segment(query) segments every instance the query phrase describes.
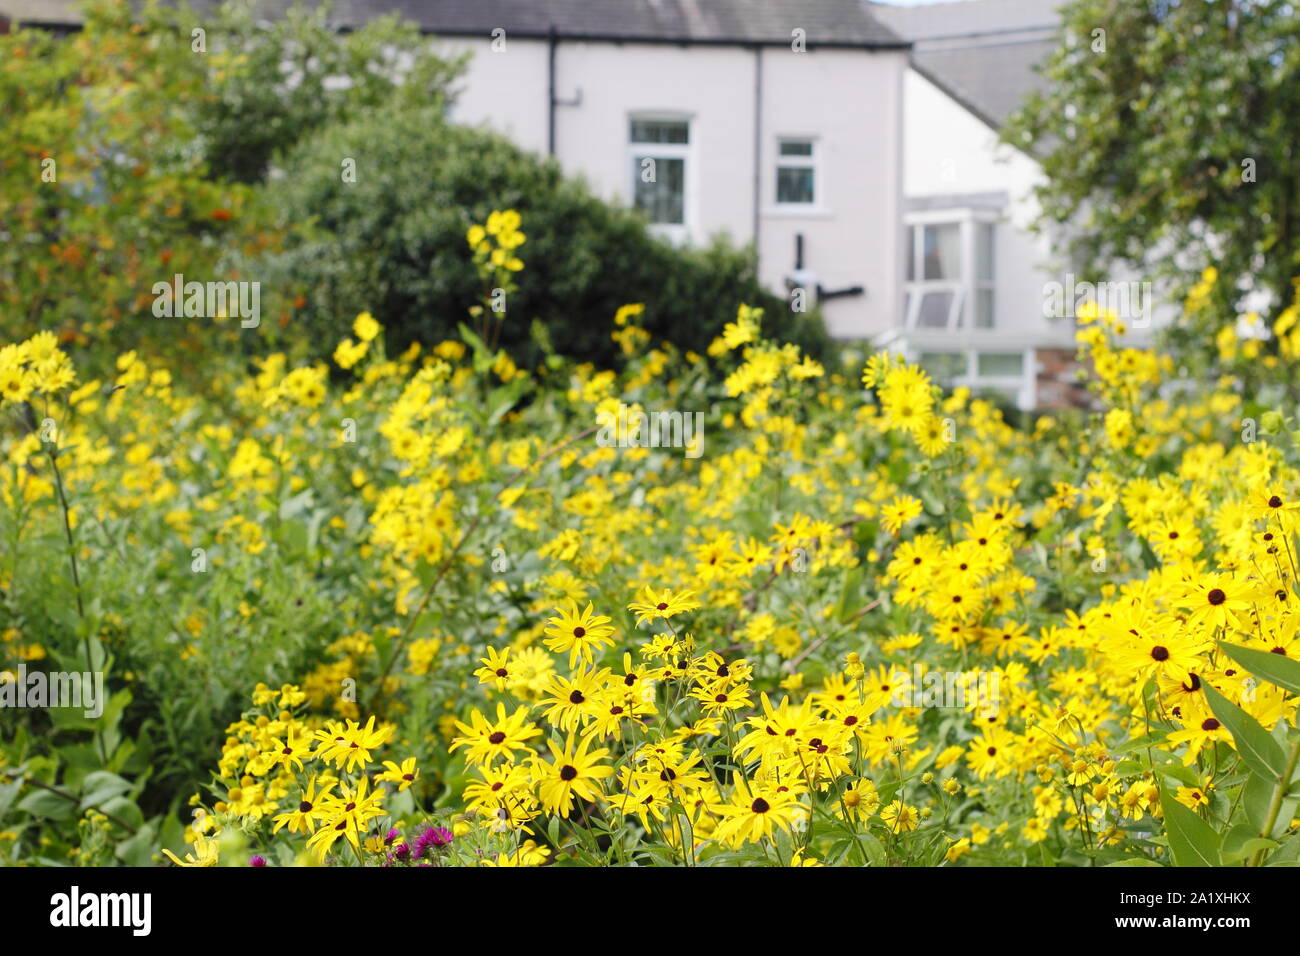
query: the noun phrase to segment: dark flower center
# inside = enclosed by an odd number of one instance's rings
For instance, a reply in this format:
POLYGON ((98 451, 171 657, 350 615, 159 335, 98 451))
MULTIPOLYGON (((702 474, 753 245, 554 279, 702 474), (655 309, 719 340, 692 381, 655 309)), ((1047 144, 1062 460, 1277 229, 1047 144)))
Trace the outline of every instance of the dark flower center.
POLYGON ((498 745, 506 740, 506 734, 500 730, 491 734, 488 738, 488 742, 494 745, 498 745))
POLYGON ((572 704, 582 704, 585 700, 584 696, 579 690, 574 690, 571 694, 569 699, 572 704))
POLYGON ((574 628, 573 633, 576 638, 581 638, 585 636, 586 632, 585 628, 579 626, 574 628))
POLYGON ((1212 717, 1207 719, 1201 724, 1201 729, 1205 731, 1214 731, 1219 729, 1220 725, 1219 721, 1212 717))
POLYGON ((1207 599, 1211 605, 1216 606, 1223 604, 1226 599, 1226 594, 1222 589, 1214 588, 1209 591, 1207 595, 1207 599))
POLYGON ((759 797, 754 800, 750 809, 755 813, 761 814, 770 811, 770 805, 763 798, 759 797))
POLYGON ((1281 497, 1274 495, 1269 498, 1268 503, 1269 507, 1276 509, 1281 507, 1283 503, 1281 497))
POLYGON ((579 775, 577 769, 570 765, 565 765, 560 771, 559 777, 565 781, 570 781, 576 778, 579 775))
POLYGON ((1158 662, 1162 662, 1169 659, 1170 654, 1167 648, 1161 645, 1157 645, 1151 649, 1151 657, 1158 662))

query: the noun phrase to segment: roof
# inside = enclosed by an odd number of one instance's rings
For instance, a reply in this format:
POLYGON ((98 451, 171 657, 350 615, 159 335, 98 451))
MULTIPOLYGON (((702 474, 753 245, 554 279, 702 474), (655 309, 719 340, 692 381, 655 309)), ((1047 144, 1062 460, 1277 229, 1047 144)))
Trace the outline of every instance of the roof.
POLYGON ((5 18, 17 24, 30 24, 42 26, 65 25, 69 26, 79 24, 81 19, 74 0, 0 0, 0 18, 5 18))
POLYGON ((1062 0, 967 0, 906 7, 863 1, 874 17, 911 42, 913 67, 989 125, 999 129, 1031 92, 1047 85, 1034 68, 1045 62, 1056 45, 1061 19, 1058 9, 1062 0))
MULTIPOLYGON (((342 28, 355 28, 383 14, 396 13, 428 33, 457 36, 488 35, 499 27, 509 36, 544 37, 554 30, 560 37, 574 39, 683 43, 789 45, 795 29, 803 29, 808 46, 903 48, 907 44, 874 16, 872 10, 860 0, 336 0, 330 20, 342 28)), ((41 24, 65 22, 71 0, 0 0, 0 16, 8 12, 15 21, 41 24)), ((293 6, 292 0, 251 0, 256 14, 274 20, 293 6)), ((216 0, 192 0, 192 7, 201 12, 217 6, 216 0)))

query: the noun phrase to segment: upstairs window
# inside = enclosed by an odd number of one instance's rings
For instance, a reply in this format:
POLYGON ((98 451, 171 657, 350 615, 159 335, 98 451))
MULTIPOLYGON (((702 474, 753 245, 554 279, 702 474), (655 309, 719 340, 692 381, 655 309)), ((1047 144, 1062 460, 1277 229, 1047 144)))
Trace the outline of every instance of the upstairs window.
POLYGON ((776 201, 778 205, 813 206, 817 200, 817 158, 815 141, 808 139, 780 139, 778 143, 778 159, 776 173, 776 201))
POLYGON ((630 152, 632 164, 632 204, 645 212, 652 224, 670 227, 685 227, 687 223, 687 175, 690 158, 690 125, 688 120, 662 120, 633 118, 630 123, 630 152))

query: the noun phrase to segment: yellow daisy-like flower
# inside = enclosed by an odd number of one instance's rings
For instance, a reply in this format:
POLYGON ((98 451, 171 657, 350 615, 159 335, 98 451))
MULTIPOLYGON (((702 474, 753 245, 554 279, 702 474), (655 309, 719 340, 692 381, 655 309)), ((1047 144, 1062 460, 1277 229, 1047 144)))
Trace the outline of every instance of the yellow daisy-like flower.
POLYGON ((353 331, 362 342, 369 343, 378 335, 382 328, 369 312, 362 312, 356 318, 353 325, 353 331))
POLYGON ((675 593, 668 590, 659 592, 647 585, 638 596, 638 600, 628 605, 629 610, 636 612, 638 626, 648 621, 669 618, 681 613, 698 609, 702 605, 694 599, 695 595, 693 591, 687 590, 675 593))
POLYGON ((897 496, 889 503, 882 508, 881 517, 881 524, 889 533, 897 535, 902 526, 920 515, 922 511, 922 503, 917 499, 909 495, 904 494, 897 496))
POLYGON ((557 653, 569 652, 569 667, 574 668, 579 660, 591 664, 597 648, 614 645, 614 627, 609 624, 611 618, 594 614, 591 603, 580 613, 575 602, 570 601, 565 609, 555 609, 558 616, 549 619, 544 630, 548 636, 544 641, 545 647, 557 653))
POLYGON ((208 839, 200 836, 195 839, 193 854, 186 853, 183 861, 176 856, 171 850, 163 849, 162 851, 175 865, 187 868, 216 866, 219 859, 219 845, 217 839, 208 839))
POLYGON ((399 792, 407 790, 419 777, 419 773, 416 767, 416 757, 411 757, 404 760, 400 766, 392 761, 384 761, 385 772, 376 775, 375 780, 383 782, 395 783, 399 792))

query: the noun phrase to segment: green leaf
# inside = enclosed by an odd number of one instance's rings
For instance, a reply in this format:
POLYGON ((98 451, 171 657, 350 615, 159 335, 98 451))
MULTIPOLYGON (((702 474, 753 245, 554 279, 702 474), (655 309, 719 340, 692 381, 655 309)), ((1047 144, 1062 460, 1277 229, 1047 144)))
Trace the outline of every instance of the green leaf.
POLYGON ((136 834, 118 843, 115 852, 116 857, 121 860, 129 866, 141 867, 150 865, 152 861, 152 856, 158 844, 155 824, 151 824, 140 828, 136 834))
POLYGON ((1250 856, 1257 850, 1263 848, 1273 849, 1278 845, 1274 841, 1261 839, 1257 834, 1257 830, 1250 825, 1244 823, 1235 825, 1223 835, 1221 851, 1222 860, 1226 864, 1232 864, 1250 856))
POLYGON ((1275 852, 1269 857, 1268 864, 1273 865, 1294 864, 1300 857, 1300 832, 1293 835, 1281 845, 1280 849, 1275 852))
POLYGON ((540 319, 534 318, 530 325, 530 337, 546 356, 551 357, 556 353, 552 344, 548 328, 540 319))
POLYGON ((1191 768, 1180 763, 1170 763, 1161 765, 1156 768, 1157 772, 1169 777, 1186 786, 1195 788, 1202 786, 1195 771, 1191 768))
POLYGON ((1106 864, 1104 865, 1109 868, 1114 867, 1150 867, 1163 868, 1164 864, 1146 857, 1130 857, 1125 859, 1106 864))
POLYGON ((306 524, 297 518, 283 521, 278 530, 277 539, 288 559, 300 559, 307 554, 309 532, 306 524))
POLYGON ((488 420, 488 425, 494 425, 517 404, 528 386, 528 379, 522 375, 515 378, 509 383, 494 390, 490 395, 488 405, 492 410, 488 420))
POLYGON ((884 866, 886 861, 886 851, 879 839, 868 833, 860 834, 861 841, 867 856, 868 866, 884 866))
POLYGON ((858 609, 852 606, 856 603, 857 593, 862 577, 862 567, 859 565, 846 570, 844 574, 840 598, 836 612, 836 618, 841 623, 847 622, 852 613, 856 613, 858 609))
POLYGON ((99 806, 105 801, 129 792, 131 788, 131 783, 118 775, 107 771, 100 770, 88 774, 82 784, 81 809, 86 809, 99 806))
POLYGON ((1242 804, 1247 814, 1247 818, 1254 827, 1256 835, 1268 838, 1277 837, 1285 830, 1294 816, 1298 800, 1293 797, 1287 797, 1282 800, 1281 807, 1274 822, 1271 832, 1264 832, 1275 788, 1277 781, 1254 775, 1247 780, 1242 796, 1242 804))
POLYGON ((1179 803, 1166 788, 1161 794, 1161 798, 1170 850, 1175 864, 1180 867, 1216 867, 1221 865, 1219 835, 1204 821, 1192 811, 1179 803))
POLYGON ((1230 644, 1221 644, 1220 647, 1235 661, 1257 676, 1266 680, 1292 693, 1300 695, 1300 663, 1283 656, 1230 644))
POLYGON ((76 802, 68 800, 52 792, 45 790, 33 790, 17 804, 17 809, 53 820, 68 820, 74 817, 77 813, 78 806, 76 802))
POLYGON ((137 830, 143 825, 144 819, 143 814, 136 803, 125 797, 119 796, 110 799, 102 805, 99 809, 106 814, 117 818, 137 830))
POLYGON ((1252 717, 1227 699, 1207 683, 1202 688, 1214 714, 1231 734, 1238 753, 1249 768, 1256 773, 1274 780, 1280 779, 1285 769, 1286 759, 1284 753, 1267 731, 1252 717))

